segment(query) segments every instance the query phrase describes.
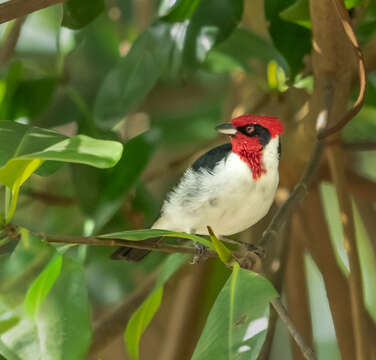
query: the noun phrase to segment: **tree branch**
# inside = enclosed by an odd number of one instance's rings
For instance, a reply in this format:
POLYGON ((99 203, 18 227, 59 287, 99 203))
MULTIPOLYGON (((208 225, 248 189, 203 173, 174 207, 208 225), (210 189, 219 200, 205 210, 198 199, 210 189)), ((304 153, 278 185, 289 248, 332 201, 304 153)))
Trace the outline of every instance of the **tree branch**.
POLYGON ((329 136, 334 134, 343 128, 349 121, 355 117, 357 113, 361 110, 365 98, 367 79, 366 81, 366 76, 365 65, 363 55, 354 32, 351 25, 351 21, 348 13, 342 0, 332 0, 337 14, 348 38, 356 55, 358 64, 359 87, 359 92, 358 97, 354 104, 343 116, 336 124, 331 126, 332 127, 327 127, 319 132, 318 137, 319 139, 323 139, 329 136))
MULTIPOLYGON (((169 253, 179 253, 197 255, 197 249, 193 247, 152 242, 148 240, 138 241, 131 241, 113 238, 114 239, 104 239, 91 236, 91 237, 60 235, 56 235, 41 233, 37 233, 36 235, 41 237, 45 241, 53 243, 78 244, 83 244, 93 246, 129 247, 130 248, 141 249, 169 253)), ((205 256, 212 257, 218 257, 215 252, 208 250, 205 256)))
POLYGON ((351 314, 351 309, 348 282, 338 265, 329 233, 320 198, 318 187, 316 185, 309 193, 305 201, 297 212, 305 235, 303 238, 306 242, 306 246, 322 275, 331 312, 339 349, 343 360, 355 360, 355 350, 354 335, 351 314))
POLYGON ((302 352, 305 359, 310 360, 315 360, 314 354, 312 350, 305 342, 303 338, 299 332, 290 318, 286 309, 279 298, 271 300, 271 304, 278 314, 279 316, 286 326, 290 334, 297 344, 302 352))
POLYGON ((10 0, 0 4, 0 24, 4 23, 17 18, 25 16, 29 14, 38 10, 66 1, 67 0, 10 0))
POLYGON ((331 146, 327 152, 331 174, 335 185, 338 197, 341 214, 341 219, 344 235, 344 245, 349 259, 350 271, 349 280, 351 305, 353 321, 357 359, 369 359, 369 351, 367 337, 367 319, 364 304, 359 254, 357 248, 356 241, 354 220, 351 199, 347 184, 341 150, 338 146, 331 146))
POLYGON ((8 60, 9 61, 13 54, 16 47, 16 45, 20 35, 22 27, 26 19, 26 17, 22 17, 17 19, 16 19, 6 37, 5 41, 0 50, 0 67, 2 67, 7 64, 8 60))

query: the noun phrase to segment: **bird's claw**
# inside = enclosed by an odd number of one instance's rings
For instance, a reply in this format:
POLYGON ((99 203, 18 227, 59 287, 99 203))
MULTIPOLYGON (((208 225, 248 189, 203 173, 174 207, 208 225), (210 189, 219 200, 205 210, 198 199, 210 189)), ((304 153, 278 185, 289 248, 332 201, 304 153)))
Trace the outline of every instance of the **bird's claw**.
POLYGON ((191 264, 197 264, 202 262, 203 261, 207 260, 208 256, 207 254, 208 252, 208 247, 200 243, 196 243, 195 241, 194 245, 196 249, 196 253, 193 258, 191 264))
POLYGON ((254 253, 262 259, 265 258, 266 253, 264 248, 263 247, 251 244, 247 244, 247 250, 254 253))

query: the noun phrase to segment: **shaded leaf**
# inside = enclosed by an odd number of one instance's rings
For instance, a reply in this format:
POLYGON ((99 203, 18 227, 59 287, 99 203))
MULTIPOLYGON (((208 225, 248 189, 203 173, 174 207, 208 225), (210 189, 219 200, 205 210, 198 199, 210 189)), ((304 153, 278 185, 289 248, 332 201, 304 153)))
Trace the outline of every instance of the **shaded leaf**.
POLYGON ((127 325, 124 337, 128 352, 133 360, 139 360, 139 343, 142 335, 160 306, 163 295, 163 286, 176 271, 188 260, 189 256, 178 254, 174 254, 169 256, 163 264, 155 286, 153 291, 132 316, 127 325))
POLYGON ((42 303, 51 289, 55 283, 60 274, 61 269, 62 265, 62 255, 58 254, 54 256, 46 267, 42 272, 34 281, 31 285, 25 297, 24 305, 26 314, 32 317, 36 315, 42 303))
POLYGON ((192 16, 188 26, 185 38, 183 56, 185 65, 192 67, 205 60, 208 52, 216 45, 225 40, 232 32, 241 20, 243 9, 243 0, 208 0, 200 2, 192 16))
POLYGON ((81 360, 85 357, 90 345, 92 331, 91 327, 90 308, 84 272, 82 265, 66 256, 64 258, 60 277, 51 291, 43 303, 35 321, 40 341, 41 352, 43 360, 65 360, 69 354, 69 360, 81 360))
POLYGON ((280 17, 284 20, 290 22, 295 23, 306 28, 311 29, 311 25, 309 5, 309 0, 297 0, 294 4, 285 9, 280 13, 280 17))
POLYGON ((144 133, 129 140, 124 146, 124 153, 117 165, 102 177, 99 198, 93 215, 96 225, 96 230, 102 227, 113 216, 123 203, 123 197, 131 188, 135 184, 152 157, 160 140, 160 133, 158 129, 153 129, 144 133))
POLYGON ((110 128, 114 125, 130 111, 135 109, 154 86, 157 81, 166 68, 168 62, 172 44, 170 33, 171 25, 161 22, 157 22, 151 26, 142 34, 137 39, 125 57, 121 59, 117 66, 114 67, 106 77, 99 90, 96 100, 94 110, 94 118, 98 125, 102 127, 110 128))
POLYGON ((214 63, 213 55, 218 53, 222 54, 236 62, 245 70, 249 72, 252 72, 251 64, 251 60, 255 58, 267 63, 273 60, 287 73, 288 73, 288 65, 283 57, 273 44, 263 38, 250 30, 242 28, 237 28, 228 38, 209 52, 207 60, 211 67, 213 67, 214 63))
POLYGON ((11 312, 9 311, 7 312, 5 312, 0 315, 0 334, 1 334, 7 331, 11 328, 15 326, 20 320, 20 318, 11 312))
POLYGON ((158 12, 158 15, 163 18, 163 20, 167 21, 176 22, 182 21, 188 18, 192 15, 198 4, 201 0, 163 0, 160 4, 158 12))
POLYGON ((8 106, 7 112, 4 119, 13 120, 22 117, 32 119, 39 115, 50 103, 53 95, 56 88, 58 79, 54 77, 44 77, 44 78, 28 80, 24 80, 19 83, 14 93, 14 95, 8 106))
POLYGON ((238 264, 234 263, 232 274, 219 294, 215 303, 209 315, 205 326, 191 360, 222 359, 244 359, 251 360, 256 359, 260 351, 266 335, 266 331, 268 323, 269 301, 277 296, 277 294, 271 283, 262 276, 250 271, 239 268, 238 264))
POLYGON ((87 25, 95 19, 104 9, 104 0, 69 0, 63 4, 63 13, 62 26, 64 26, 73 29, 80 29, 87 25))
POLYGON ((281 19, 280 14, 285 9, 294 4, 294 0, 265 0, 265 16, 269 23, 269 31, 275 46, 285 58, 289 65, 292 79, 303 66, 303 56, 311 51, 311 34, 309 30, 305 29, 300 26, 281 19), (299 39, 299 41, 294 41, 294 39, 299 39), (292 41, 294 45, 292 50, 292 41))

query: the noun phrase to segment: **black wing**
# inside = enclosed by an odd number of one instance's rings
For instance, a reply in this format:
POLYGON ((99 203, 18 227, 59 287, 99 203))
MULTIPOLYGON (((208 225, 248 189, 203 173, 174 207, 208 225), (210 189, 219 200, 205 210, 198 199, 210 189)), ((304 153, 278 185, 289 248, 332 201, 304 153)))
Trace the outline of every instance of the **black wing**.
POLYGON ((209 171, 213 170, 217 163, 228 156, 232 150, 232 143, 227 143, 222 145, 221 145, 212 149, 200 157, 193 163, 192 168, 195 171, 205 170, 209 171))

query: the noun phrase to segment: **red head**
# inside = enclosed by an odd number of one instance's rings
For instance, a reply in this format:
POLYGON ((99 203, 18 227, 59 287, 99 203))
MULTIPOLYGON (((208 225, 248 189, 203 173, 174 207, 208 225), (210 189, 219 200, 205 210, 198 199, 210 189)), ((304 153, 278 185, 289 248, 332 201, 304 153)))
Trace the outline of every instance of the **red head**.
POLYGON ((283 124, 277 119, 279 118, 259 115, 243 115, 232 119, 232 123, 228 123, 218 126, 217 130, 223 133, 231 136, 232 147, 232 151, 240 156, 240 158, 250 166, 254 178, 256 179, 266 172, 262 167, 262 151, 272 138, 281 135, 284 129, 283 124))

